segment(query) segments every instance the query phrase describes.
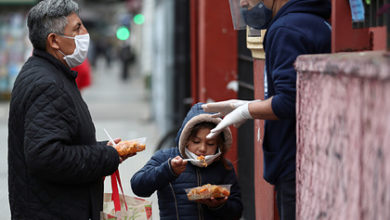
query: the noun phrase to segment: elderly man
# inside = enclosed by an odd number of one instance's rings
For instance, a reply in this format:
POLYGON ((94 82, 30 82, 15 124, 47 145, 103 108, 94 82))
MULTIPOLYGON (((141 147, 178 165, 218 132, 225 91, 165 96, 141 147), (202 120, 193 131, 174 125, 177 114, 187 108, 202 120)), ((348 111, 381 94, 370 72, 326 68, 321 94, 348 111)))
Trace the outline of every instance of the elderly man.
POLYGON ((96 142, 95 129, 89 111, 78 90, 75 81, 77 74, 70 69, 81 64, 86 57, 89 41, 89 35, 78 15, 78 4, 70 0, 43 0, 31 9, 28 15, 28 22, 29 36, 34 48, 33 55, 26 61, 15 82, 10 105, 9 124, 8 160, 9 170, 9 199, 12 219, 45 219, 49 220, 58 219, 99 219, 103 204, 103 177, 111 174, 116 171, 121 160, 116 150, 111 146, 107 146, 107 142, 96 142))
POLYGON ((243 15, 246 24, 256 29, 268 29, 263 42, 266 54, 265 83, 265 101, 255 101, 231 100, 203 105, 205 111, 218 112, 222 115, 226 115, 223 121, 208 135, 211 137, 221 132, 224 127, 241 124, 248 119, 266 119, 263 145, 264 159, 264 179, 274 185, 277 193, 277 205, 281 220, 290 219, 295 219, 295 184, 296 135, 295 128, 296 72, 293 65, 297 56, 304 54, 329 53, 331 44, 331 30, 327 20, 330 16, 330 2, 326 0, 241 0, 240 5, 244 8, 243 15))

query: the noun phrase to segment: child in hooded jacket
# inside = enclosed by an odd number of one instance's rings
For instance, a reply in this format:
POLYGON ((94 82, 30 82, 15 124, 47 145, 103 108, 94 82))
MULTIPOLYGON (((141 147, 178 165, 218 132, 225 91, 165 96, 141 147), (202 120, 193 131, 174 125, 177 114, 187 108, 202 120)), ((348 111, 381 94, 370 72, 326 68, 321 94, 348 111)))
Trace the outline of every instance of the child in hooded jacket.
POLYGON ((145 197, 149 197, 157 190, 160 213, 160 219, 208 219, 212 220, 221 219, 239 219, 242 213, 242 208, 241 195, 236 175, 232 164, 224 158, 225 153, 229 150, 232 142, 232 136, 229 128, 225 128, 223 132, 218 136, 212 139, 206 139, 206 136, 222 119, 212 117, 212 114, 204 112, 200 105, 203 103, 198 103, 191 108, 183 122, 176 138, 177 147, 161 150, 156 152, 143 168, 138 171, 131 179, 131 186, 134 193, 138 196, 145 197), (231 184, 230 195, 224 198, 212 198, 192 201, 188 200, 185 189, 204 185, 205 184, 222 185, 231 184), (183 159, 190 158, 195 159, 199 156, 206 156, 207 167, 204 163, 197 161, 184 161, 183 159))

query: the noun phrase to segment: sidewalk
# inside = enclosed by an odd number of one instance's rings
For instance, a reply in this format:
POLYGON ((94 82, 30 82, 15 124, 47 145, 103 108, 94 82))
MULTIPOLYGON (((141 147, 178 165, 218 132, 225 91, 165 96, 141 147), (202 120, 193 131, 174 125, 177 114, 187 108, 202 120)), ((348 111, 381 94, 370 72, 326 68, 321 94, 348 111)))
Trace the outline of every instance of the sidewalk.
MULTIPOLYGON (((150 120, 150 105, 147 91, 144 88, 143 78, 136 71, 132 71, 128 80, 123 82, 120 76, 120 65, 116 62, 112 62, 109 68, 106 67, 104 60, 100 60, 94 69, 92 83, 90 87, 82 91, 82 95, 88 106, 95 125, 97 140, 106 140, 108 139, 103 129, 104 128, 108 131, 113 138, 131 139, 141 137, 147 137, 146 150, 137 154, 136 156, 129 158, 121 164, 119 169, 124 190, 126 195, 134 195, 131 189, 130 180, 133 174, 142 167, 150 158, 153 155, 154 149, 160 135, 155 126, 154 122, 150 120)), ((154 193, 151 198, 146 198, 153 201, 153 220, 159 219, 157 199, 156 193, 154 193)), ((111 192, 110 180, 105 180, 105 192, 111 192)), ((136 69, 131 67, 130 71, 136 69)))
POLYGON ((8 163, 7 165, 8 157, 7 159, 8 153, 8 122, 9 106, 9 102, 1 100, 0 105, 0 160, 0 203, 2 204, 0 207, 0 219, 10 219, 10 215, 8 195, 8 163))

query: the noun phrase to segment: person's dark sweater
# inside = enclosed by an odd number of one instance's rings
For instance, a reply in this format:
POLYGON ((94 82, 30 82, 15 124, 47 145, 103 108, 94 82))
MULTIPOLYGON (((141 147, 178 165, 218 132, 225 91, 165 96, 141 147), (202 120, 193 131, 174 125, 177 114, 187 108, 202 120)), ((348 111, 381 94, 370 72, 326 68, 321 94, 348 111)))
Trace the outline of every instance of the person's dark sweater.
POLYGON ((280 180, 295 173, 296 159, 296 113, 295 109, 296 105, 296 72, 294 68, 294 63, 297 56, 304 54, 308 54, 329 53, 331 45, 331 30, 330 26, 327 22, 331 11, 329 0, 289 0, 278 12, 271 22, 265 36, 264 45, 266 56, 266 69, 267 85, 266 98, 273 97, 272 102, 272 108, 279 120, 267 120, 265 124, 265 134, 263 146, 264 152, 264 178, 272 184, 276 184, 280 180))

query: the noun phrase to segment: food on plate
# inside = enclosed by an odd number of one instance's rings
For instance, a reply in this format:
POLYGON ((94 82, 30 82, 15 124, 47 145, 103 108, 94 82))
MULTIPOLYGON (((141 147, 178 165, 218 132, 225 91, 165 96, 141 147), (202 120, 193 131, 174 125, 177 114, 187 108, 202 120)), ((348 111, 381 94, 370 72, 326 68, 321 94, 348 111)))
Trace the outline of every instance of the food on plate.
POLYGON ((126 140, 118 143, 115 147, 118 152, 120 156, 126 156, 145 150, 145 144, 142 144, 137 141, 131 141, 133 140, 127 141, 126 140))
POLYGON ((202 156, 198 156, 197 159, 198 160, 201 162, 202 166, 207 167, 207 163, 205 159, 205 156, 201 155, 202 156))
POLYGON ((205 185, 193 188, 186 190, 188 199, 191 200, 208 199, 212 197, 215 198, 223 198, 230 195, 230 185, 219 185, 205 184, 205 185))

